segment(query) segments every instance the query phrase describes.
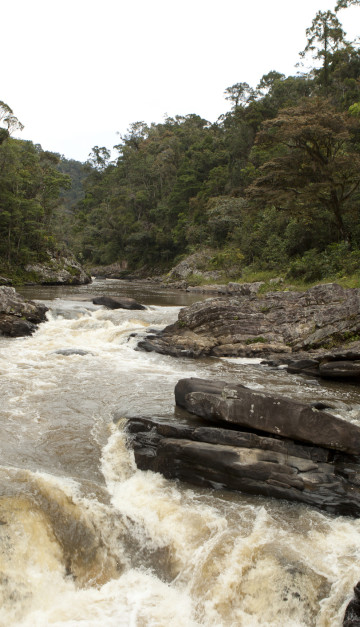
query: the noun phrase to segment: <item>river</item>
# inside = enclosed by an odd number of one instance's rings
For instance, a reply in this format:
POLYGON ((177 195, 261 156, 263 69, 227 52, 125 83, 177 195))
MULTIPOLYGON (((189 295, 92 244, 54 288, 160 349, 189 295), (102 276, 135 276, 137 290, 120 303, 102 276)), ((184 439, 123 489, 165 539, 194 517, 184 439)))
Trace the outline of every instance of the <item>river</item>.
POLYGON ((360 425, 360 390, 355 386, 326 383, 262 366, 258 360, 216 359, 189 360, 136 351, 137 336, 175 321, 180 307, 200 297, 118 281, 97 281, 85 287, 24 287, 21 294, 44 302, 49 307, 48 318, 31 338, 0 338, 1 455, 0 538, 0 626, 94 626, 171 627, 340 626, 355 583, 360 579, 360 521, 345 517, 333 517, 306 506, 223 491, 213 491, 166 480, 156 473, 137 471, 131 451, 127 449, 122 429, 125 418, 142 415, 184 420, 184 413, 174 406, 174 387, 179 378, 190 376, 210 377, 242 383, 251 387, 313 401, 324 399, 335 404, 335 414, 360 425), (148 306, 144 311, 106 310, 91 303, 92 296, 102 294, 133 296, 148 306), (87 354, 60 354, 62 349, 79 349, 87 354))

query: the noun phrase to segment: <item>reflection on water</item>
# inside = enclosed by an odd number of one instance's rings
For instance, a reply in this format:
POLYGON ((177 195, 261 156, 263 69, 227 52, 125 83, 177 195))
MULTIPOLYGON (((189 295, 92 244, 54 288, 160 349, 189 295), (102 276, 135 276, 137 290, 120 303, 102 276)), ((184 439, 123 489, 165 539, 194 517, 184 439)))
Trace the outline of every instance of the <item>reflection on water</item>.
POLYGON ((17 289, 23 296, 30 299, 49 300, 53 300, 54 298, 76 300, 85 300, 89 301, 98 296, 106 294, 107 296, 116 297, 124 296, 132 298, 145 305, 171 306, 175 304, 179 306, 186 306, 198 301, 207 299, 209 294, 194 293, 166 288, 151 282, 143 281, 131 281, 107 279, 100 280, 96 279, 90 284, 79 286, 24 286, 17 289))
POLYGON ((359 580, 360 524, 357 520, 327 515, 301 505, 226 492, 216 492, 169 481, 155 473, 137 471, 131 451, 126 448, 122 430, 123 418, 139 415, 181 419, 185 414, 174 407, 174 387, 179 377, 194 376, 219 378, 311 401, 325 399, 336 405, 337 415, 358 423, 360 394, 356 387, 320 382, 262 366, 256 360, 222 359, 187 360, 136 351, 137 336, 175 321, 180 303, 177 293, 151 296, 151 288, 140 297, 133 284, 125 294, 149 305, 145 311, 110 311, 92 305, 90 295, 98 293, 124 294, 122 282, 105 282, 77 288, 23 288, 31 297, 46 300, 51 308, 48 321, 31 338, 0 339, 0 391, 2 400, 0 454, 0 625, 61 625, 192 626, 339 626, 354 585, 359 580))

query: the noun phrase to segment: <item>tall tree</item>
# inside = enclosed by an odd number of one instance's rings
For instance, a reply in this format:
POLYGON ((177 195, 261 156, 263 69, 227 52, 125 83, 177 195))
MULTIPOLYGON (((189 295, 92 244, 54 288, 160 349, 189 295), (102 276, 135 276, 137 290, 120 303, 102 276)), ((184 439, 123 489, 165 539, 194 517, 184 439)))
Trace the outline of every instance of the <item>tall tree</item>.
POLYGON ((320 77, 321 83, 327 88, 329 84, 329 65, 332 54, 348 43, 345 40, 345 34, 340 23, 335 14, 329 11, 318 11, 310 27, 306 29, 307 43, 304 50, 299 54, 303 59, 309 51, 314 59, 322 61, 322 71, 320 77))
POLYGON ((4 102, 0 100, 0 143, 2 143, 5 139, 11 135, 11 133, 17 130, 23 130, 24 127, 20 121, 15 116, 12 109, 4 102))
POLYGON ((311 218, 318 209, 323 209, 334 224, 337 234, 334 238, 349 241, 351 237, 351 226, 345 222, 345 217, 353 211, 356 213, 356 206, 351 202, 360 187, 360 156, 351 143, 353 130, 359 130, 359 122, 346 113, 338 113, 327 100, 311 99, 297 107, 282 110, 276 118, 265 123, 255 142, 268 158, 260 168, 258 177, 248 190, 250 196, 265 207, 272 205, 290 215, 306 215, 311 218))
POLYGON ((360 5, 360 0, 338 0, 335 8, 335 12, 338 12, 340 9, 347 8, 352 5, 360 5))

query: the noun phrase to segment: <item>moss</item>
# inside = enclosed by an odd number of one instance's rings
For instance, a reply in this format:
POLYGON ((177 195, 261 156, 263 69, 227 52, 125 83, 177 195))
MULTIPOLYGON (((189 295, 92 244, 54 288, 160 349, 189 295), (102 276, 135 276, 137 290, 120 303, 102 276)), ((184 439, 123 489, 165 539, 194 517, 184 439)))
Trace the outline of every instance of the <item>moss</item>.
POLYGON ((245 341, 245 344, 248 345, 258 343, 267 343, 267 341, 264 337, 260 336, 252 338, 250 338, 245 341))
POLYGON ((64 268, 69 274, 73 276, 77 276, 79 274, 79 270, 76 268, 72 266, 69 265, 64 268))

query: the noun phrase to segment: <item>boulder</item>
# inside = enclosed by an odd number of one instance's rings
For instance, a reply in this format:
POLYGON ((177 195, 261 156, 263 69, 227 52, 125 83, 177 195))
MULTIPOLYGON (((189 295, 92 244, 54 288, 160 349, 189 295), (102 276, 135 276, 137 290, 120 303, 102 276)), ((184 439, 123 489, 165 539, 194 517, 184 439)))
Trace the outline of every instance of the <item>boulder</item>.
POLYGON ((126 431, 129 445, 133 448, 136 464, 140 469, 159 472, 169 479, 179 479, 195 485, 216 489, 228 489, 250 494, 302 502, 334 514, 360 516, 360 459, 344 453, 334 453, 324 448, 300 444, 292 440, 262 435, 253 432, 224 428, 221 424, 213 425, 209 423, 179 424, 151 418, 128 418, 126 425, 126 431))
POLYGON ((98 305, 102 305, 110 309, 118 309, 120 308, 130 310, 145 310, 146 308, 144 305, 140 304, 135 300, 131 298, 124 297, 120 297, 116 298, 105 296, 93 298, 93 304, 98 305))
POLYGON ((325 351, 307 355, 302 354, 297 358, 292 357, 286 360, 282 358, 278 360, 274 357, 270 360, 264 360, 262 363, 269 365, 276 366, 285 365, 288 372, 295 374, 302 374, 329 379, 343 380, 350 382, 358 383, 360 379, 360 341, 351 343, 351 347, 329 352, 325 351))
POLYGON ((47 285, 61 285, 65 284, 74 285, 81 285, 91 283, 91 278, 70 253, 63 255, 47 252, 48 259, 46 261, 29 264, 25 267, 26 272, 33 273, 36 277, 36 282, 47 285))
POLYGON ((360 582, 358 582, 354 589, 354 596, 348 605, 346 609, 343 624, 344 627, 360 627, 360 582))
POLYGON ((206 355, 247 357, 272 354, 307 351, 327 346, 330 342, 341 342, 360 333, 360 289, 347 289, 335 284, 314 286, 306 292, 273 292, 265 294, 260 297, 253 293, 223 296, 196 303, 181 310, 176 323, 167 327, 153 338, 147 338, 146 345, 140 342, 139 349, 152 350, 165 354, 197 357, 206 355))
POLYGON ((29 335, 37 329, 36 325, 45 320, 47 308, 44 305, 25 300, 16 292, 14 288, 5 286, 0 286, 0 334, 15 337, 29 335))
POLYGON ((176 403, 191 413, 201 416, 210 421, 223 422, 261 432, 269 433, 291 439, 345 452, 351 454, 360 455, 360 428, 355 425, 299 401, 282 396, 275 396, 252 390, 242 385, 234 385, 223 382, 193 378, 179 380, 175 388, 175 397, 176 403))

